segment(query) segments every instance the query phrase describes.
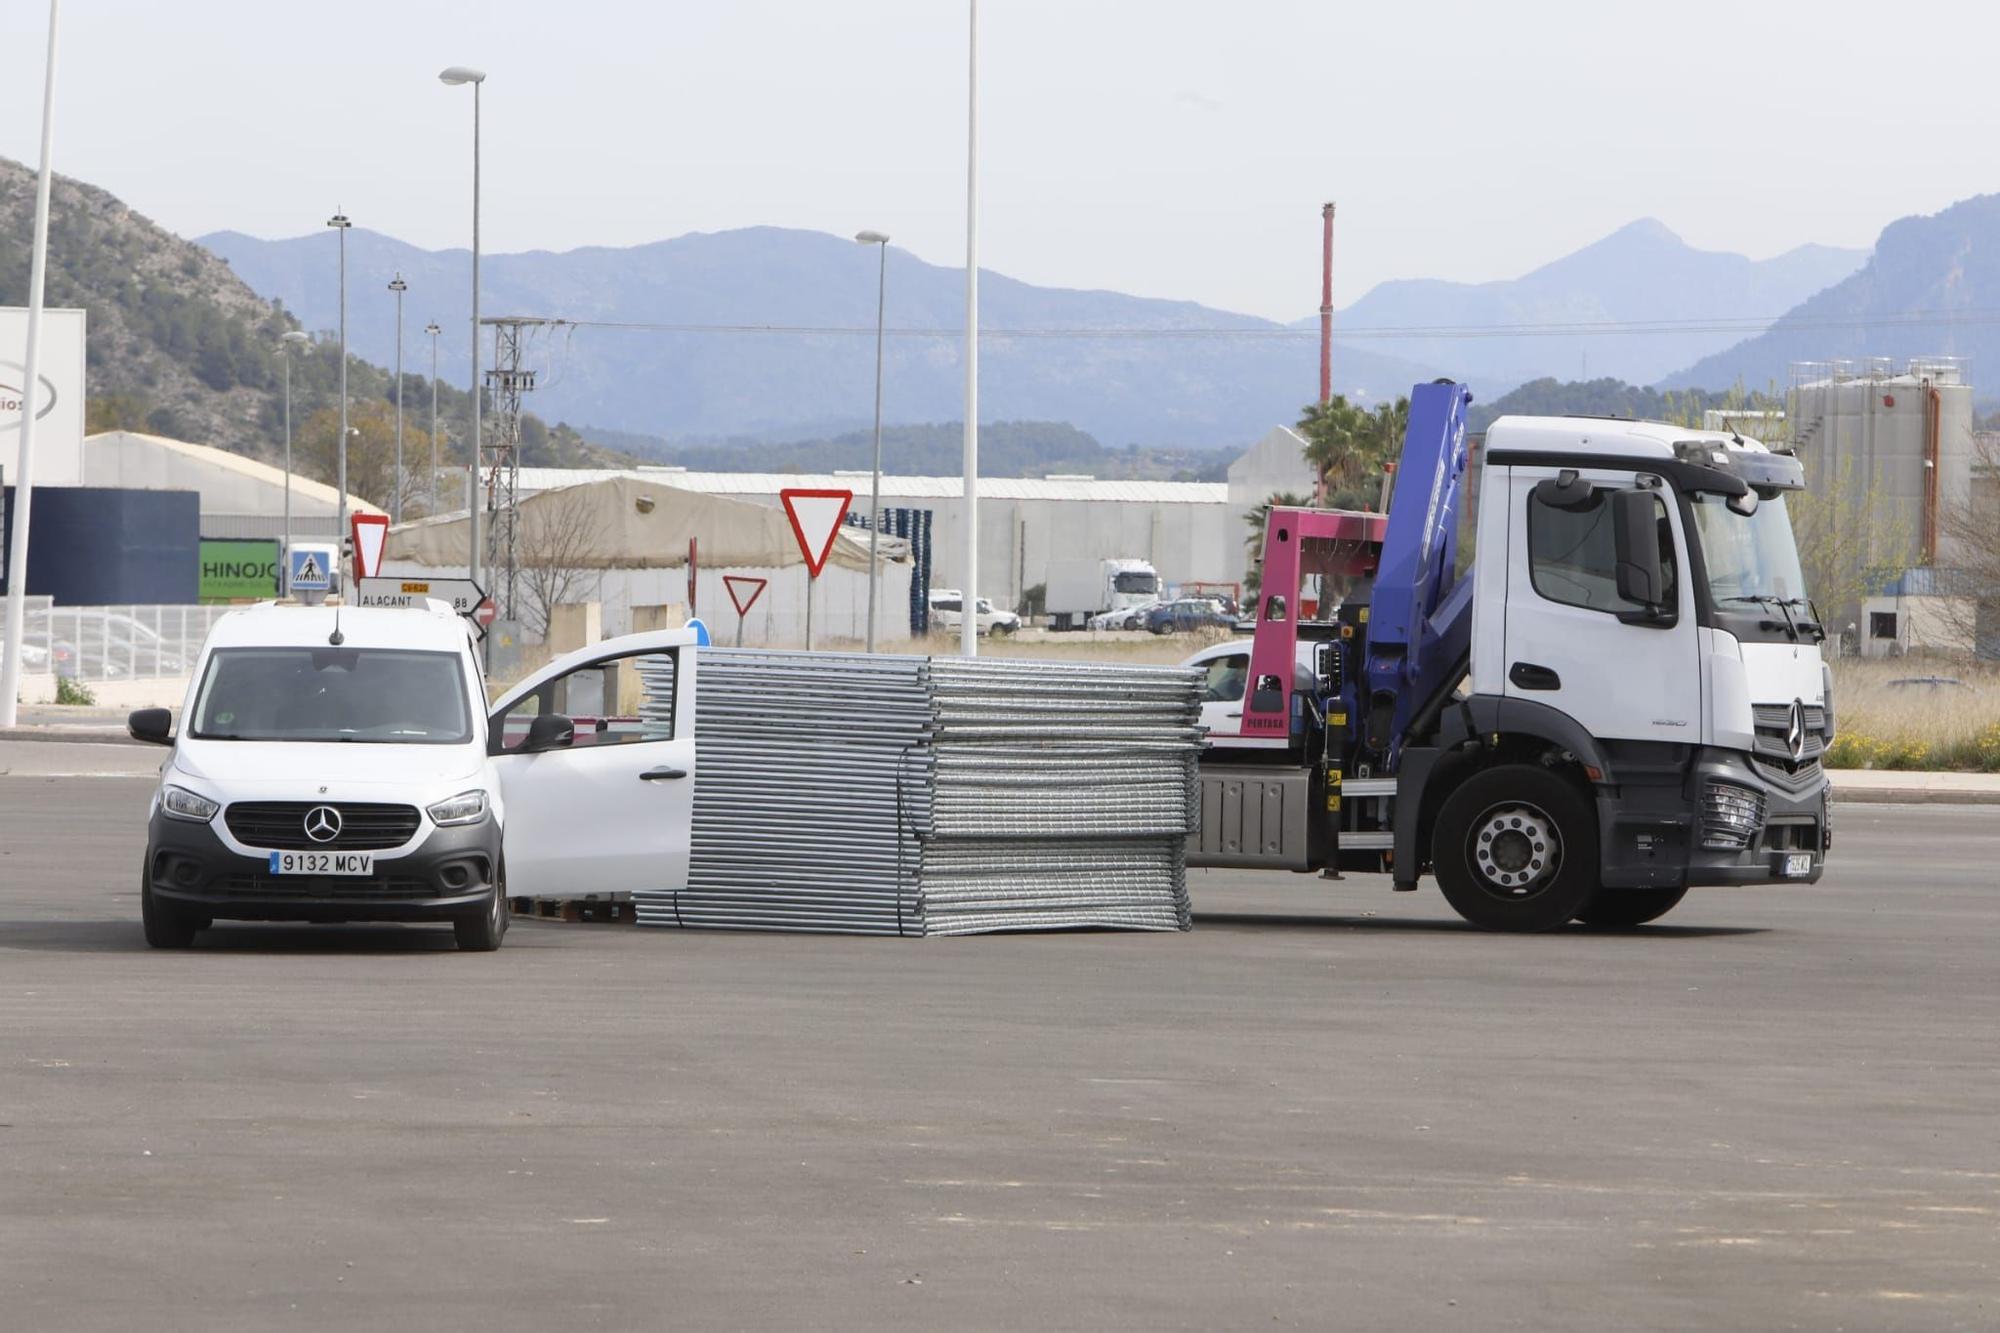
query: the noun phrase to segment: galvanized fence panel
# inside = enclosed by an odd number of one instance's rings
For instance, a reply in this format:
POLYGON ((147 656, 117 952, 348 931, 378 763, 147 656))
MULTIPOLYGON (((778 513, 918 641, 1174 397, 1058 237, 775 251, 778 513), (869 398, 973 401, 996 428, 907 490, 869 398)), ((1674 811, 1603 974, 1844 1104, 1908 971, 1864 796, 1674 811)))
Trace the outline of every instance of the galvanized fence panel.
POLYGON ((1185 929, 1189 923, 1183 846, 1197 819, 1199 676, 1174 668, 711 649, 703 653, 696 712, 698 747, 690 876, 686 889, 635 894, 641 924, 917 935, 1060 928, 1185 929))
POLYGON ((45 670, 84 682, 171 678, 190 674, 211 626, 231 607, 173 605, 53 606, 45 599, 28 613, 24 645, 45 655, 45 670))

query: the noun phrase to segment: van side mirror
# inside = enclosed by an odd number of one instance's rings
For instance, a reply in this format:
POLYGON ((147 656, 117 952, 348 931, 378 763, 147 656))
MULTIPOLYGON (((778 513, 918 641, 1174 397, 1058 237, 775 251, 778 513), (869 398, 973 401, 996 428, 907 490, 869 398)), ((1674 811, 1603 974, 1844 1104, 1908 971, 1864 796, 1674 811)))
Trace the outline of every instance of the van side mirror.
POLYGON ((1664 603, 1664 575, 1660 558, 1655 498, 1651 490, 1620 490, 1611 495, 1617 592, 1622 599, 1639 604, 1641 611, 1620 613, 1621 621, 1667 626, 1673 621, 1664 603))
POLYGON ((158 706, 131 711, 128 716, 128 734, 135 740, 153 744, 170 745, 174 742, 171 734, 172 718, 170 710, 158 706))
POLYGON ((527 734, 520 748, 520 752, 538 752, 568 747, 573 743, 575 727, 571 718, 558 713, 543 713, 537 715, 531 720, 527 734))

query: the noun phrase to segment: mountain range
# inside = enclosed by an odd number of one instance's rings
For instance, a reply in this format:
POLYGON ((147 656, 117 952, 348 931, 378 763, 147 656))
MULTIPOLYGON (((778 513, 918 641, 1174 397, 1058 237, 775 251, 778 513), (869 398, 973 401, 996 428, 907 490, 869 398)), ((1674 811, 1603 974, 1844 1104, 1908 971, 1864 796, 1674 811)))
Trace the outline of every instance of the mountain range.
MULTIPOLYGON (((876 263, 844 237, 756 226, 629 247, 487 256, 482 259, 483 313, 574 320, 527 331, 524 362, 539 372, 532 404, 547 419, 694 445, 839 435, 868 423, 872 409, 876 263)), ((1288 326, 1189 302, 1041 287, 982 270, 981 418, 1070 422, 1109 446, 1237 448, 1278 422, 1291 422, 1317 389, 1315 320, 1288 326)), ((1866 256, 1812 245, 1764 262, 1691 248, 1657 222, 1643 221, 1514 281, 1470 285, 1423 280, 1382 284, 1339 316, 1340 324, 1364 328, 1775 315, 1854 270, 1866 256)), ((1335 389, 1368 402, 1405 392, 1412 383, 1450 373, 1492 396, 1536 375, 1567 374, 1587 349, 1595 372, 1649 381, 1727 345, 1736 334, 1671 332, 1604 339, 1435 337, 1335 345, 1335 389)), ((455 380, 465 375, 471 256, 464 250, 429 251, 357 227, 348 233, 349 345, 377 364, 394 359, 394 307, 386 286, 399 272, 406 282, 405 366, 426 371, 431 348, 419 329, 437 319, 441 373, 455 380)), ((890 248, 887 267, 886 420, 905 424, 951 420, 962 408, 963 271, 890 248)), ((337 240, 332 231, 275 241, 223 231, 199 238, 256 290, 322 331, 337 321, 337 240)))
POLYGON ((1937 355, 1969 358, 1974 376, 1983 368, 2000 375, 2000 195, 1983 195, 1961 201, 1933 215, 1903 218, 1884 228, 1867 263, 1850 276, 1801 302, 1767 331, 1665 378, 1665 387, 1716 386, 1740 381, 1752 389, 1785 388, 1792 362, 1887 357, 1900 361, 1937 355))

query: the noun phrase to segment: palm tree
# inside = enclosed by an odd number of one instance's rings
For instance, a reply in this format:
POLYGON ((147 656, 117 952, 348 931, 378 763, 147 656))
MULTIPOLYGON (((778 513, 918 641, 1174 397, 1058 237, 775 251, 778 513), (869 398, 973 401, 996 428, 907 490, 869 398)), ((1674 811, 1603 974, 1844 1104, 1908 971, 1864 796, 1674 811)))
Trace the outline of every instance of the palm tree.
POLYGON ((1323 502, 1332 480, 1345 484, 1356 469, 1368 430, 1370 418, 1366 410, 1348 401, 1344 395, 1335 395, 1326 402, 1307 405, 1296 427, 1306 440, 1304 459, 1316 470, 1316 497, 1323 502))

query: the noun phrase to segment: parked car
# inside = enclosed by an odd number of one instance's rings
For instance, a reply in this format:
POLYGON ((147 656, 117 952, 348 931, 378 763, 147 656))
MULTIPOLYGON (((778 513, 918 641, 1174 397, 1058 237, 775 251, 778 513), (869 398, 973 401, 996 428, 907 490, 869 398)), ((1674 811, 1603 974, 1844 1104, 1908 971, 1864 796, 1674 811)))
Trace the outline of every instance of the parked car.
POLYGON ((1137 606, 1121 608, 1095 615, 1087 623, 1090 630, 1131 631, 1145 628, 1146 617, 1162 603, 1156 601, 1137 606))
POLYGON ((1206 598, 1183 598, 1156 606, 1147 613, 1145 627, 1155 634, 1161 635, 1210 627, 1234 627, 1235 618, 1223 610, 1217 601, 1206 598))
MULTIPOLYGON (((1252 639, 1238 639, 1214 645, 1186 658, 1180 665, 1200 669, 1205 676, 1199 724, 1212 735, 1236 736, 1241 733, 1244 696, 1247 690, 1252 639)), ((1294 689, 1308 691, 1314 688, 1313 655, 1316 644, 1302 639, 1296 646, 1294 689)))
POLYGON ((1934 692, 1959 689, 1970 690, 1974 688, 1960 678, 1932 675, 1891 679, 1887 682, 1888 688, 1925 689, 1934 692))
MULTIPOLYGON (((929 602, 933 629, 955 633, 961 629, 963 598, 959 592, 948 590, 933 590, 929 602)), ((1010 634, 1020 629, 1020 617, 1013 611, 996 609, 989 598, 980 598, 976 600, 977 633, 984 635, 1010 634)))

